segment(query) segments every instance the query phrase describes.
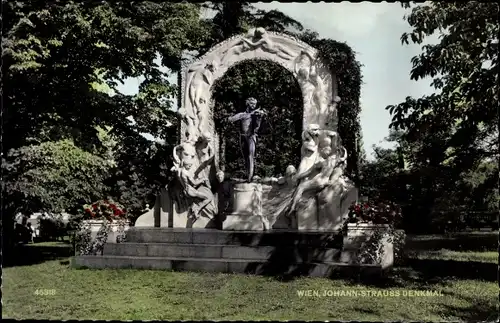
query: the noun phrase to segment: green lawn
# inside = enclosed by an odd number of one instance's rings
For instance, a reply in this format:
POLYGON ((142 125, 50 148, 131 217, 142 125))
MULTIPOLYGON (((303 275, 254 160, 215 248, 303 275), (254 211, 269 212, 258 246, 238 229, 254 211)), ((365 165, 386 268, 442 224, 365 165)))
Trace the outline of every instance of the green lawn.
POLYGON ((448 260, 459 261, 472 262, 493 263, 498 264, 499 256, 498 252, 492 251, 479 252, 471 251, 465 252, 455 251, 444 249, 435 251, 422 251, 408 252, 408 256, 412 258, 423 259, 433 259, 448 260))
MULTIPOLYGON (((77 270, 69 268, 68 258, 53 259, 49 260, 32 257, 34 263, 4 268, 3 297, 3 317, 18 319, 45 319, 160 320, 366 320, 370 321, 393 320, 439 321, 446 320, 494 320, 498 295, 498 283, 490 277, 485 279, 462 276, 459 272, 455 277, 434 276, 432 268, 426 272, 412 267, 396 268, 392 276, 376 285, 339 280, 312 278, 300 278, 286 282, 270 277, 141 270, 77 270), (334 292, 361 291, 399 292, 400 296, 390 296, 376 295, 371 297, 351 296, 321 296, 324 291, 334 292), (402 295, 410 290, 427 290, 438 291, 442 296, 411 297, 402 295), (299 296, 298 291, 318 291, 320 296, 299 296)), ((495 270, 497 254, 489 252, 460 253, 442 250, 440 255, 425 256, 421 254, 412 260, 433 261, 441 257, 458 266, 469 260, 495 270)), ((68 248, 56 243, 49 246, 53 252, 68 248)), ((28 249, 43 248, 32 244, 28 249)))

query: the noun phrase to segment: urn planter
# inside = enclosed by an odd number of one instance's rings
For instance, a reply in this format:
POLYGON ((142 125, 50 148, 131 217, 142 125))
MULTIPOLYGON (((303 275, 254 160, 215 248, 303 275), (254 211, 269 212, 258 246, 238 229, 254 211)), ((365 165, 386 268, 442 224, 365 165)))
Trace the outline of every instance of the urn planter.
POLYGON ((347 226, 347 231, 343 239, 343 248, 341 254, 341 262, 352 264, 360 263, 360 255, 364 252, 369 252, 371 257, 376 260, 375 264, 381 265, 383 270, 387 270, 393 267, 394 261, 394 250, 393 237, 390 229, 390 225, 386 224, 356 223, 349 223, 347 226), (366 251, 375 243, 377 247, 370 251, 366 251))

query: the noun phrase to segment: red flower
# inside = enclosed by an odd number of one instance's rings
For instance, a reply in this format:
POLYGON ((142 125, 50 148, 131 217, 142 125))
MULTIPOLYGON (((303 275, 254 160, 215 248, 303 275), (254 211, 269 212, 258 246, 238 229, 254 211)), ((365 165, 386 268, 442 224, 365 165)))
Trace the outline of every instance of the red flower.
POLYGON ((93 203, 95 204, 92 204, 92 207, 95 211, 98 207, 97 203, 93 203))
POLYGON ((364 206, 365 209, 369 209, 370 207, 368 203, 365 203, 364 206))
POLYGON ((116 211, 117 210, 117 206, 114 204, 110 204, 109 206, 111 209, 116 211))
POLYGON ((91 212, 92 211, 88 208, 85 208, 84 210, 85 212, 90 214, 91 212))

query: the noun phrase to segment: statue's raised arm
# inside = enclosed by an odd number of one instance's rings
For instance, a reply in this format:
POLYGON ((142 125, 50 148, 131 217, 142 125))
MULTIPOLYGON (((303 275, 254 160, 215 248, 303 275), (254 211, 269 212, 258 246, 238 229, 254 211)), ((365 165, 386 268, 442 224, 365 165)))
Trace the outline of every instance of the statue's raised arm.
POLYGON ((238 113, 232 116, 228 117, 228 121, 230 122, 234 122, 242 120, 248 117, 248 114, 245 112, 240 112, 242 113, 238 113))

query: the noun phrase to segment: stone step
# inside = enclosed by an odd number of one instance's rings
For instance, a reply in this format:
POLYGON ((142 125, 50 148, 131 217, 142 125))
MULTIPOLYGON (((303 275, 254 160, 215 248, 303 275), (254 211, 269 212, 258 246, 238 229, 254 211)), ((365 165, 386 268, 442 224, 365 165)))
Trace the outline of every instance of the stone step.
POLYGON ((205 272, 238 273, 264 275, 284 275, 322 277, 327 277, 361 275, 377 276, 382 274, 381 266, 377 265, 354 265, 350 264, 329 262, 321 263, 308 263, 298 264, 282 262, 277 261, 273 262, 239 259, 193 258, 161 257, 145 257, 117 256, 106 255, 102 256, 78 256, 71 258, 71 267, 76 268, 111 269, 148 269, 205 272))
POLYGON ((273 260, 290 261, 298 263, 307 262, 319 262, 338 261, 340 257, 340 249, 328 248, 317 248, 304 245, 280 246, 249 246, 227 245, 187 244, 149 243, 137 243, 126 242, 122 243, 107 243, 104 247, 103 255, 124 256, 155 257, 171 257, 204 258, 226 259, 273 260))
POLYGON ((276 246, 305 245, 313 247, 334 248, 339 250, 342 246, 342 235, 338 232, 326 232, 286 231, 276 230, 259 232, 257 231, 226 231, 211 229, 200 229, 160 228, 131 228, 127 233, 126 242, 147 243, 196 244, 227 245, 252 246, 276 246))

